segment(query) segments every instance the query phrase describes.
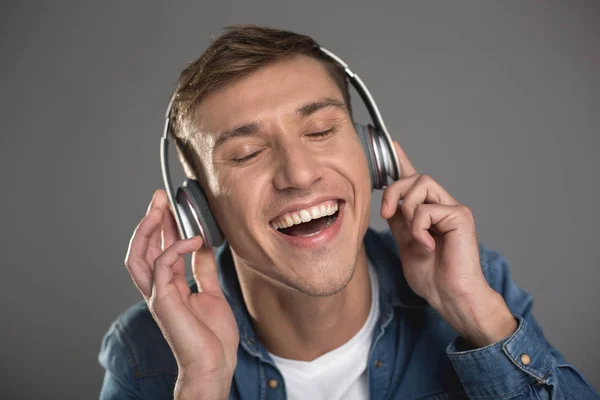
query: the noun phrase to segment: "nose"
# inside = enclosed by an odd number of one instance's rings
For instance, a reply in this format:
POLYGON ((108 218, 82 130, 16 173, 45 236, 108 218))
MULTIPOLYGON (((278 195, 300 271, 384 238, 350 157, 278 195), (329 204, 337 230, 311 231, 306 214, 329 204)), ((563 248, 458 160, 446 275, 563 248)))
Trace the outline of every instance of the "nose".
POLYGON ((276 169, 273 180, 274 185, 278 190, 295 189, 308 189, 317 181, 322 177, 322 166, 318 158, 302 140, 283 143, 279 146, 278 162, 276 164, 276 169))

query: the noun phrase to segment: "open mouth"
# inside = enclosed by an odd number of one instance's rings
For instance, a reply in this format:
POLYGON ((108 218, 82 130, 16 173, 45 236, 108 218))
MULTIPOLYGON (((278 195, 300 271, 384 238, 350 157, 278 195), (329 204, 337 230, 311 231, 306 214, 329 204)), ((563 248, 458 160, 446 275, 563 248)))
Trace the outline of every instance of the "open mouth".
POLYGON ((342 203, 340 200, 329 200, 310 208, 288 213, 278 217, 270 223, 271 227, 281 233, 289 236, 300 237, 308 237, 316 235, 320 233, 335 223, 339 214, 339 209, 342 203))

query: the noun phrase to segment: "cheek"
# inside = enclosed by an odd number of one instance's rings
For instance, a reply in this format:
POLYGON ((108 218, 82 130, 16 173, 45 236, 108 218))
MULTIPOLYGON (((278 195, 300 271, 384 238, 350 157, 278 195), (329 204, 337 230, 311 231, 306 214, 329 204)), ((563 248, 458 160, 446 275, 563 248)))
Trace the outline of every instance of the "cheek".
POLYGON ((354 195, 358 206, 361 210, 368 222, 370 212, 371 196, 372 192, 371 187, 371 180, 368 161, 364 150, 357 137, 355 140, 349 140, 347 152, 348 156, 345 160, 348 176, 354 188, 354 195))
POLYGON ((266 193, 264 178, 251 176, 247 174, 240 174, 239 177, 227 176, 223 176, 223 182, 219 183, 220 190, 213 198, 211 202, 211 207, 217 219, 218 224, 230 242, 239 240, 238 237, 249 238, 244 234, 240 235, 239 232, 247 232, 256 229, 257 220, 260 220, 260 213, 261 209, 260 205, 264 203, 261 197, 262 193, 266 193))
POLYGON ((370 173, 367 158, 364 150, 357 137, 355 135, 352 139, 348 139, 341 150, 343 155, 342 159, 344 167, 352 178, 351 178, 357 186, 361 187, 365 185, 369 186, 370 191, 370 173))

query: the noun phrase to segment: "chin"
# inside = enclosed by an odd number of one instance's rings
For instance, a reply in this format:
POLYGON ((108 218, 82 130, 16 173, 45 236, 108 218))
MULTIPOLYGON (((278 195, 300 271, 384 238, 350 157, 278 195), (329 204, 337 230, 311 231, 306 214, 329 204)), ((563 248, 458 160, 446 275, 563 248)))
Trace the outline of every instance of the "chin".
POLYGON ((292 288, 303 294, 313 297, 324 297, 333 295, 343 290, 349 283, 354 275, 356 265, 354 261, 351 263, 345 263, 343 267, 339 267, 334 270, 331 269, 332 265, 341 265, 338 263, 327 263, 322 266, 317 266, 318 270, 316 270, 308 276, 294 279, 283 279, 282 283, 287 286, 292 288))

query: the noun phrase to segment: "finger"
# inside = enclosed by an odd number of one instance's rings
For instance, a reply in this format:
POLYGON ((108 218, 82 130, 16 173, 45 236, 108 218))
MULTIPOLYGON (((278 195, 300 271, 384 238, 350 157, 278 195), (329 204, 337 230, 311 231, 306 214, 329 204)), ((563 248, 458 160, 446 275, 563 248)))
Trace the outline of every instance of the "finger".
MULTIPOLYGON (((160 297, 154 294, 148 301, 148 306, 150 311, 170 346, 180 365, 189 365, 193 363, 202 365, 207 354, 213 352, 218 339, 214 337, 215 333, 209 329, 202 319, 197 318, 194 311, 190 312, 190 308, 171 283, 160 297)), ((156 267, 155 271, 160 275, 168 270, 161 265, 156 267)), ((163 280, 157 276, 156 280, 163 280)))
POLYGON ((158 192, 158 190, 155 190, 152 197, 148 207, 147 209, 146 216, 149 213, 152 208, 153 208, 155 199, 158 192))
POLYGON ((403 199, 404 194, 407 193, 419 177, 418 173, 394 182, 385 189, 382 198, 382 204, 380 214, 384 219, 389 219, 396 213, 399 206, 399 201, 403 199))
POLYGON ((403 197, 403 202, 400 207, 404 216, 410 224, 413 219, 416 208, 420 205, 425 203, 430 204, 455 205, 459 204, 441 185, 428 175, 420 175, 413 185, 403 197))
POLYGON ((191 290, 190 285, 187 278, 184 274, 179 274, 174 272, 174 273, 172 281, 182 299, 186 298, 191 294, 191 290))
POLYGON ((161 248, 160 241, 162 226, 162 220, 164 217, 164 213, 161 209, 157 207, 156 210, 160 210, 161 214, 161 218, 158 224, 151 234, 148 240, 148 247, 145 256, 146 262, 153 268, 154 260, 163 252, 161 248))
POLYGON ((389 186, 384 193, 383 198, 381 214, 383 218, 389 218, 397 212, 398 204, 402 199, 401 209, 403 214, 409 223, 413 218, 414 211, 418 205, 423 203, 453 205, 460 204, 441 185, 428 175, 422 175, 416 174, 412 176, 398 181, 389 186))
POLYGON ((408 177, 417 173, 417 171, 409 159, 406 154, 397 141, 393 141, 394 147, 396 151, 397 155, 401 173, 400 178, 408 177))
MULTIPOLYGON (((163 214, 161 237, 162 247, 166 249, 174 243, 179 240, 179 237, 173 216, 169 209, 163 214)), ((173 264, 173 268, 175 273, 185 275, 185 260, 186 259, 182 258, 173 264)))
MULTIPOLYGON (((148 265, 153 269, 153 261, 163 252, 160 246, 161 224, 159 224, 156 229, 152 233, 148 242, 148 248, 145 254, 145 258, 148 265)), ((159 196, 161 190, 155 190, 152 199, 148 208, 147 214, 154 208, 159 208, 162 212, 161 202, 159 196)))
MULTIPOLYGON (((160 247, 163 251, 171 246, 179 240, 179 236, 174 218, 172 214, 167 194, 164 190, 158 190, 156 202, 158 207, 162 207, 164 211, 161 225, 160 238, 160 247)), ((181 296, 186 297, 190 295, 190 290, 185 273, 185 257, 179 257, 177 261, 172 265, 173 277, 173 282, 181 296)))
POLYGON ((153 233, 160 224, 162 214, 161 209, 153 208, 140 222, 134 231, 128 247, 125 259, 125 264, 136 286, 145 298, 150 295, 152 280, 152 267, 146 260, 145 256, 148 248, 148 244, 153 233))
POLYGON ((407 244, 415 240, 414 239, 411 230, 401 212, 394 214, 391 218, 390 217, 387 221, 390 227, 390 231, 393 232, 395 238, 399 248, 405 248, 407 244))
POLYGON ((177 241, 163 252, 154 262, 154 268, 152 292, 153 297, 158 300, 173 293, 173 290, 177 289, 173 281, 174 276, 184 276, 181 274, 175 274, 172 267, 179 259, 183 259, 184 255, 198 249, 202 244, 201 238, 197 237, 193 237, 188 239, 177 241))
POLYGON ((434 239, 430 232, 432 231, 444 235, 453 231, 474 232, 474 222, 470 210, 463 205, 449 205, 427 204, 422 204, 417 207, 411 227, 411 232, 416 240, 432 251, 435 251, 436 244, 434 239))
POLYGON ((169 263, 175 253, 175 257, 181 257, 198 246, 198 239, 194 238, 178 241, 164 252, 169 255, 156 264, 154 268, 152 295, 148 301, 149 309, 174 353, 182 364, 187 364, 193 361, 197 362, 202 360, 202 355, 207 354, 208 350, 206 346, 212 344, 207 340, 213 334, 202 321, 195 316, 194 312, 190 312, 190 290, 187 284, 182 285, 183 276, 174 274, 169 263), (184 289, 180 290, 181 285, 184 289))
POLYGON ((223 296, 219 281, 217 267, 213 249, 209 247, 205 247, 195 251, 192 255, 192 270, 194 278, 198 286, 198 291, 205 292, 218 295, 223 296))
MULTIPOLYGON (((163 214, 161 236, 161 245, 163 250, 169 247, 178 240, 180 240, 179 234, 174 216, 171 211, 170 207, 167 207, 163 214)), ((185 274, 185 261, 186 260, 182 259, 176 262, 173 266, 175 272, 178 273, 185 274)))
POLYGON ((174 216, 169 207, 163 215, 163 219, 162 221, 163 227, 161 239, 161 243, 164 249, 169 247, 175 242, 180 239, 179 234, 174 216))
POLYGON ((161 223, 156 231, 154 231, 149 241, 149 245, 148 250, 146 254, 146 258, 149 265, 153 266, 155 259, 164 251, 164 247, 162 245, 162 240, 163 222, 165 218, 165 214, 169 211, 168 203, 168 199, 165 192, 162 190, 156 190, 153 200, 154 207, 159 209, 162 211, 163 215, 161 223))
POLYGON ((154 200, 155 206, 156 207, 161 208, 163 211, 169 208, 169 203, 167 195, 165 191, 160 189, 159 188, 156 192, 154 200))

